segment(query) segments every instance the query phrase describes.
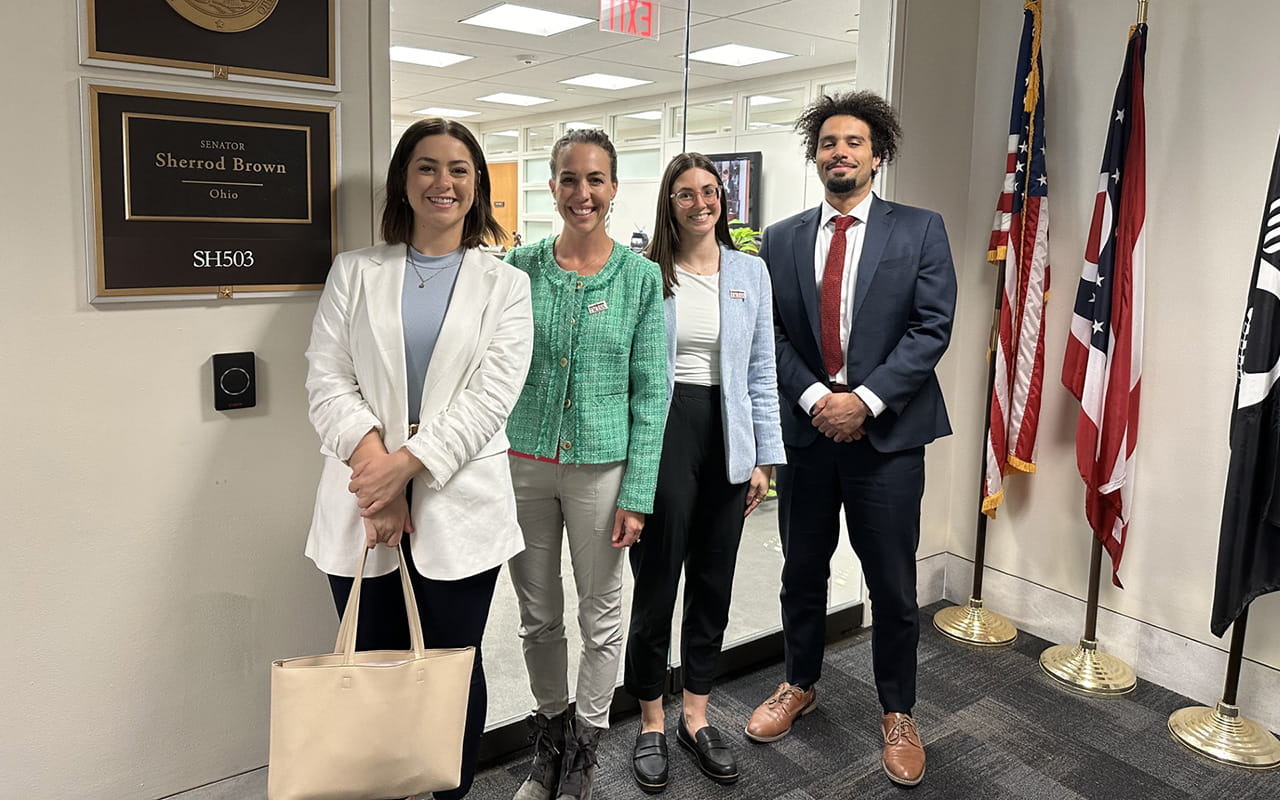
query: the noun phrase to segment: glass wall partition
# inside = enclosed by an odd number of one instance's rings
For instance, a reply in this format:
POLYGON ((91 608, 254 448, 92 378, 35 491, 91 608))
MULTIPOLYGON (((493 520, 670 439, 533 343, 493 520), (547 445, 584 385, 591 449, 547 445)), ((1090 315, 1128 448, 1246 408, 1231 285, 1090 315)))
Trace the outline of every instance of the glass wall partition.
MULTIPOLYGON (((459 0, 449 3, 397 3, 392 10, 392 45, 414 49, 413 60, 392 62, 392 128, 397 133, 422 116, 443 116, 461 121, 479 134, 492 168, 511 170, 510 188, 492 199, 515 211, 513 227, 525 244, 551 235, 561 227, 548 187, 550 147, 567 129, 603 127, 617 147, 620 185, 607 228, 613 239, 631 246, 637 232, 651 232, 662 169, 684 147, 706 153, 755 155, 756 230, 821 202, 822 190, 793 130, 796 115, 817 96, 864 86, 886 92, 894 0, 850 0, 835 15, 829 0, 766 0, 733 4, 703 0, 662 2, 655 37, 643 38, 600 30, 598 1, 550 0, 523 4, 578 18, 558 33, 529 24, 476 27, 471 18, 496 7, 490 0, 459 0), (862 52, 874 53, 873 83, 864 83, 858 59, 862 52), (859 30, 869 8, 878 27, 873 32, 859 30), (859 37, 873 37, 877 46, 866 49, 859 37)), ((781 626, 778 595, 782 556, 773 497, 748 518, 738 556, 726 650, 775 638, 781 626)), ((520 645, 517 606, 504 569, 483 644, 490 685, 489 727, 500 727, 526 716, 532 704, 520 645)), ((834 559, 830 594, 832 610, 863 601, 861 572, 845 540, 834 559)), ((572 680, 578 645, 575 594, 566 552, 563 568, 572 680)), ((672 667, 679 667, 679 619, 673 624, 672 667)), ((628 569, 624 590, 624 620, 630 613, 631 581, 628 569)))

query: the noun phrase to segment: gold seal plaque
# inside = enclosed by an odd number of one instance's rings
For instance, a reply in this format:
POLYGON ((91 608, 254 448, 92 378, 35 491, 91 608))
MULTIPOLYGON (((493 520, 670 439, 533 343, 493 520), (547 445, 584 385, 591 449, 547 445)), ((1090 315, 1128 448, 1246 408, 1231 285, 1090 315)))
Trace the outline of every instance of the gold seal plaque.
POLYGON ((253 28, 265 20, 275 9, 279 0, 166 0, 169 6, 181 16, 199 27, 212 31, 224 33, 240 32, 253 28))

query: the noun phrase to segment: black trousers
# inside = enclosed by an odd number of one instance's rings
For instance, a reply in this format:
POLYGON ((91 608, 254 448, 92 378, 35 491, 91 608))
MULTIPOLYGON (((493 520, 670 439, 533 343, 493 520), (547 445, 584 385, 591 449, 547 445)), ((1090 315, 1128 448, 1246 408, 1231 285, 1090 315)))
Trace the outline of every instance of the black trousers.
POLYGON ((920 505, 924 487, 924 447, 893 453, 879 453, 865 439, 839 444, 822 436, 808 447, 787 448, 788 464, 778 469, 779 526, 784 555, 781 598, 788 683, 808 688, 819 680, 821 670, 831 557, 839 539, 839 510, 843 507, 852 547, 861 563, 871 600, 873 671, 883 711, 910 713, 915 701, 919 616, 916 598, 916 549, 918 545, 920 505))
MULTIPOLYGON (((481 643, 500 567, 495 567, 482 573, 455 581, 434 580, 423 577, 414 567, 412 556, 406 540, 404 552, 416 598, 425 644, 429 648, 476 647, 471 679, 462 753, 461 785, 455 790, 433 793, 438 800, 453 800, 464 797, 470 789, 476 769, 479 740, 484 730, 487 707, 487 691, 481 651, 481 643)), ((403 592, 397 571, 386 575, 363 579, 362 584, 356 650, 407 650, 411 646, 403 592)), ((339 617, 343 613, 354 579, 350 577, 328 575, 339 617)))
POLYGON ((647 520, 640 543, 632 546, 629 555, 635 581, 630 626, 625 658, 624 687, 639 700, 655 700, 662 697, 668 663, 673 615, 681 570, 685 577, 681 654, 685 689, 696 694, 709 694, 727 624, 736 559, 744 522, 745 498, 749 483, 733 484, 728 481, 719 387, 676 384, 666 426, 653 512, 647 520))

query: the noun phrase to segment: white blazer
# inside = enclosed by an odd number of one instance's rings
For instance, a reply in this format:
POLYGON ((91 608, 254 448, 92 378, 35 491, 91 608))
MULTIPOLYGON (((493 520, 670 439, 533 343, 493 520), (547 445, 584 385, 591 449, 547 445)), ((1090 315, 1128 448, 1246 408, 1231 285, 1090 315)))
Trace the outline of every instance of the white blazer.
MULTIPOLYGON (((320 438, 324 461, 305 553, 327 574, 354 577, 365 530, 354 495, 347 490, 351 471, 346 463, 360 440, 370 429, 378 429, 388 452, 405 446, 427 469, 413 478, 412 518, 416 531, 408 537, 415 566, 424 577, 453 581, 496 567, 523 549, 508 462, 505 423, 521 392, 531 357, 533 331, 529 281, 523 272, 476 249, 466 251, 425 380, 417 435, 408 439, 407 384, 401 306, 406 244, 386 244, 340 254, 331 268, 316 313, 306 358, 310 419, 320 438)), ((396 554, 380 546, 368 555, 365 576, 384 575, 397 569, 396 554)))

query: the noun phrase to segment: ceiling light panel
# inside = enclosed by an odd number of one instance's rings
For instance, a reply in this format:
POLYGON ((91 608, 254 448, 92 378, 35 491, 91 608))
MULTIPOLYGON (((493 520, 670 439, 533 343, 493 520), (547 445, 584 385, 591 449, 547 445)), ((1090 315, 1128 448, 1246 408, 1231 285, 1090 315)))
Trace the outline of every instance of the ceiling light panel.
POLYGON ((749 105, 753 107, 769 105, 780 103, 792 102, 792 98, 779 97, 764 95, 752 95, 749 99, 749 105))
POLYGON ((462 23, 507 31, 547 37, 595 22, 591 19, 508 3, 504 3, 491 9, 460 21, 462 23))
POLYGON ((390 60, 440 68, 447 67, 471 59, 472 56, 405 46, 390 46, 390 60))
POLYGON ((653 83, 653 81, 599 73, 593 73, 559 81, 563 84, 609 90, 620 90, 653 83))
POLYGON ((533 96, 504 92, 500 92, 481 97, 475 99, 479 101, 485 102, 519 106, 531 106, 551 102, 552 99, 533 96))
POLYGON ((438 107, 429 107, 412 111, 411 113, 417 115, 450 118, 459 118, 479 115, 482 112, 468 110, 438 107))
POLYGON ((785 53, 731 43, 690 53, 689 58, 693 60, 728 66, 741 67, 795 56, 785 53))

